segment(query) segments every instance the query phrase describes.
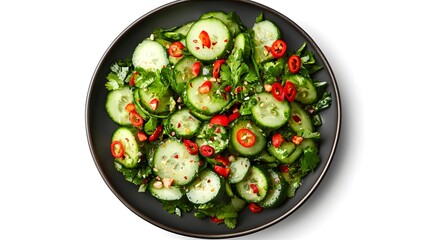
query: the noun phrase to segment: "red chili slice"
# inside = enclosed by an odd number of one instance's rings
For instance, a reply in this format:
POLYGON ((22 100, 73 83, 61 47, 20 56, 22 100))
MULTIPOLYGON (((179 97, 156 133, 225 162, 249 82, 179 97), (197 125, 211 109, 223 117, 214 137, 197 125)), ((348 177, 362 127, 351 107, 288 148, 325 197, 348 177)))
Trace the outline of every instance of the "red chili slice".
POLYGON ((259 190, 256 184, 252 183, 248 185, 251 187, 249 188, 251 188, 253 193, 258 194, 259 192, 259 190))
POLYGON ((158 139, 160 136, 163 130, 163 126, 161 125, 159 125, 152 134, 149 138, 149 141, 152 142, 158 139))
POLYGON ((299 145, 300 145, 300 144, 304 139, 303 137, 296 135, 292 138, 293 139, 291 140, 294 144, 299 145))
POLYGON ((262 207, 255 203, 249 203, 248 206, 249 210, 253 213, 257 213, 262 211, 263 209, 262 207))
POLYGON ((282 164, 280 167, 280 171, 283 173, 288 173, 289 171, 289 169, 287 165, 282 164))
POLYGON ((137 133, 137 136, 140 142, 141 141, 142 142, 147 140, 148 137, 147 136, 144 132, 141 131, 137 133))
POLYGON ((125 110, 129 113, 135 110, 135 105, 132 103, 130 103, 125 106, 125 110))
POLYGON ((218 115, 217 115, 213 117, 212 118, 210 121, 211 124, 224 126, 224 127, 228 126, 228 119, 226 115, 222 114, 218 115))
POLYGON ((285 86, 283 90, 284 94, 286 99, 290 102, 294 101, 295 97, 296 97, 297 91, 295 86, 292 82, 288 81, 286 81, 285 86))
POLYGON ((138 72, 134 72, 134 73, 131 78, 130 83, 129 81, 130 86, 134 86, 135 84, 135 79, 138 74, 140 73, 138 72))
POLYGON ((203 31, 205 30, 201 31, 199 35, 199 39, 200 39, 202 43, 202 47, 204 48, 205 47, 210 48, 211 46, 211 42, 209 34, 205 31, 203 31))
POLYGON ((202 145, 200 148, 201 154, 206 157, 211 157, 214 153, 215 152, 214 148, 208 145, 202 145))
POLYGON ((198 93, 204 94, 208 94, 206 93, 210 92, 212 86, 212 82, 208 80, 206 81, 200 86, 198 90, 200 92, 198 93))
POLYGON ((285 95, 282 85, 278 82, 274 82, 276 83, 272 84, 272 88, 271 92, 274 97, 279 101, 283 101, 285 96, 285 95))
POLYGON ((152 99, 149 103, 150 108, 154 111, 158 108, 159 100, 155 98, 153 99, 152 99))
POLYGON ((201 62, 198 62, 198 61, 194 63, 192 67, 192 73, 194 76, 198 76, 200 72, 201 66, 201 62))
POLYGON ((185 147, 190 154, 193 155, 197 155, 198 153, 198 145, 190 140, 185 139, 183 142, 184 142, 185 147))
POLYGON ((228 166, 229 164, 228 158, 224 156, 220 155, 216 156, 213 158, 218 162, 225 166, 228 166))
POLYGON ((272 136, 272 145, 276 148, 278 148, 285 140, 282 134, 278 133, 272 136))
POLYGON ((287 47, 286 43, 282 40, 279 39, 279 40, 274 41, 270 49, 271 55, 275 58, 280 58, 285 54, 287 47))
POLYGON ((213 217, 210 217, 210 221, 215 222, 213 223, 219 224, 224 222, 224 219, 220 219, 215 216, 211 216, 213 217))
POLYGON ((130 114, 129 119, 132 125, 136 127, 141 127, 143 125, 144 121, 142 117, 134 110, 130 112, 130 114))
POLYGON ((122 158, 125 154, 125 152, 123 144, 118 140, 117 141, 113 141, 111 144, 111 152, 114 158, 122 158))
POLYGON ((237 131, 236 137, 237 141, 243 146, 249 148, 247 147, 252 147, 256 142, 256 137, 254 133, 248 129, 244 128, 241 129, 237 131))
POLYGON ((227 178, 230 171, 230 169, 219 165, 215 165, 214 167, 214 171, 221 176, 224 176, 222 177, 227 178))
POLYGON ((213 69, 213 77, 215 78, 219 78, 220 76, 220 71, 222 64, 223 64, 227 61, 223 59, 219 59, 214 62, 213 69))
POLYGON ((300 57, 296 55, 292 55, 288 60, 288 67, 290 72, 294 74, 298 72, 299 72, 301 66, 301 62, 300 57))
POLYGON ((240 114, 239 112, 236 112, 232 113, 232 114, 228 116, 228 123, 230 123, 237 119, 239 116, 240 118, 240 114))
POLYGON ((182 57, 183 55, 182 49, 186 48, 185 47, 181 42, 177 41, 177 42, 172 43, 168 49, 170 56, 175 57, 182 57))

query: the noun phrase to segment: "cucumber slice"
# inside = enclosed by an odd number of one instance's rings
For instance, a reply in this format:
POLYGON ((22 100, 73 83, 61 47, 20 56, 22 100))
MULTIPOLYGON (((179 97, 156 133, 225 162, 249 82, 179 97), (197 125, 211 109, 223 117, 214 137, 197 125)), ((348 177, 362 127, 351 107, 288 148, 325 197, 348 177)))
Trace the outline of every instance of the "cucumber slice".
POLYGON ((281 162, 284 163, 288 164, 288 157, 295 151, 296 147, 294 143, 290 142, 284 142, 278 147, 277 148, 272 145, 270 141, 268 145, 268 150, 270 154, 271 154, 277 159, 281 162))
POLYGON ((192 68, 194 63, 198 61, 198 60, 191 56, 185 56, 178 61, 174 67, 174 69, 175 83, 171 85, 175 91, 180 95, 183 93, 186 87, 186 83, 190 80, 196 76, 192 73, 192 68))
POLYGON ((255 47, 255 59, 257 63, 261 63, 265 61, 273 59, 273 57, 266 47, 271 47, 274 42, 281 37, 280 31, 277 25, 272 22, 268 20, 265 20, 254 24, 252 28, 254 35, 254 39, 253 39, 255 47))
POLYGON ((168 139, 163 142, 159 145, 155 151, 153 159, 153 172, 162 179, 165 178, 170 178, 174 180, 174 184, 179 186, 188 184, 197 176, 199 169, 199 155, 191 155, 187 150, 183 143, 172 139, 168 139))
POLYGON ((164 35, 165 36, 170 39, 177 41, 181 40, 185 38, 190 28, 194 23, 194 21, 191 21, 181 26, 174 30, 169 32, 165 32, 164 35))
POLYGON ((149 184, 148 188, 153 197, 154 196, 157 199, 163 201, 174 201, 182 199, 185 195, 185 194, 182 188, 178 186, 171 186, 168 188, 162 186, 162 181, 154 179, 153 179, 149 182, 149 184))
POLYGON ((116 141, 120 141, 124 149, 124 157, 120 158, 115 158, 115 161, 127 168, 135 168, 138 164, 140 157, 138 157, 142 154, 140 153, 138 144, 136 140, 135 135, 136 134, 135 130, 130 128, 124 127, 120 127, 113 133, 112 138, 112 142, 116 141))
POLYGON ((189 138, 190 138, 196 135, 201 126, 201 121, 196 118, 190 113, 189 109, 184 108, 176 112, 170 117, 169 122, 170 127, 175 133, 178 137, 189 138))
POLYGON ((219 89, 221 85, 216 81, 211 82, 211 88, 208 93, 202 94, 199 92, 199 88, 204 82, 209 81, 206 76, 198 76, 200 77, 193 78, 187 85, 185 96, 185 102, 188 107, 189 108, 194 110, 205 115, 213 115, 219 112, 225 108, 228 104, 230 100, 230 96, 228 93, 222 92, 219 89))
POLYGON ((262 152, 266 145, 266 138, 264 132, 250 120, 240 119, 235 122, 232 127, 230 131, 230 140, 232 148, 240 155, 245 156, 255 156, 262 152), (246 147, 240 144, 237 138, 237 134, 239 130, 244 128, 251 131, 256 137, 256 141, 254 145, 250 147, 246 147))
POLYGON ((136 47, 132 56, 132 62, 135 67, 139 67, 149 71, 161 70, 161 69, 169 64, 168 56, 164 47, 158 42, 146 39, 136 47))
POLYGON ((241 49, 243 58, 246 59, 250 56, 251 51, 250 38, 248 34, 246 33, 239 33, 236 37, 234 43, 234 48, 238 50, 239 49, 241 49))
POLYGON ((270 182, 269 174, 266 169, 261 166, 253 165, 249 170, 248 175, 241 181, 234 185, 237 193, 240 198, 249 203, 258 203, 265 199, 269 190, 270 182), (255 193, 255 191, 252 185, 258 190, 255 193))
POLYGON ((157 92, 150 86, 149 87, 142 89, 137 89, 134 91, 138 91, 139 103, 142 107, 150 113, 158 115, 168 115, 171 111, 172 106, 173 92, 169 89, 166 91, 161 95, 157 92), (151 102, 156 99, 157 103, 157 107, 154 109, 152 108, 151 103, 151 102))
POLYGON ((297 74, 293 75, 289 75, 288 80, 294 83, 296 87, 297 91, 296 95, 295 100, 303 104, 311 104, 317 101, 317 91, 315 86, 312 80, 301 75, 297 74))
POLYGON ((230 168, 230 172, 228 176, 228 182, 233 184, 242 181, 248 172, 251 166, 250 160, 248 158, 238 157, 235 161, 230 163, 229 168, 230 168))
POLYGON ((253 105, 251 109, 252 115, 256 122, 261 126, 272 129, 276 129, 281 127, 286 124, 290 116, 290 107, 287 101, 278 101, 271 93, 265 92, 256 94, 253 98, 257 101, 257 104, 253 105))
POLYGON ((201 19, 194 23, 189 30, 186 39, 186 45, 189 52, 197 58, 203 61, 211 61, 222 57, 226 54, 231 42, 231 35, 226 25, 220 20, 216 18, 209 18, 207 19, 201 19), (203 44, 202 39, 206 39, 209 46, 203 44), (203 33, 207 33, 208 37, 203 38, 201 35, 203 33))
POLYGON ((190 202, 196 204, 204 204, 209 202, 217 198, 223 191, 223 182, 219 176, 211 170, 207 168, 203 170, 195 180, 188 186, 186 194, 187 197, 190 202))
POLYGON ((131 123, 129 119, 129 113, 124 109, 128 104, 133 102, 133 96, 131 91, 128 86, 124 86, 124 87, 116 90, 110 91, 107 96, 106 103, 105 107, 108 114, 112 121, 119 125, 124 126, 131 126, 131 123))
POLYGON ((286 200, 287 196, 287 183, 284 179, 281 174, 277 172, 272 169, 268 169, 268 173, 270 174, 270 186, 267 195, 263 201, 259 203, 260 206, 264 208, 275 208, 279 206, 286 200))
POLYGON ((291 102, 290 104, 291 108, 291 112, 290 114, 291 116, 288 121, 289 126, 297 133, 302 133, 300 132, 306 131, 313 132, 313 126, 312 121, 309 115, 299 104, 295 102, 291 102))

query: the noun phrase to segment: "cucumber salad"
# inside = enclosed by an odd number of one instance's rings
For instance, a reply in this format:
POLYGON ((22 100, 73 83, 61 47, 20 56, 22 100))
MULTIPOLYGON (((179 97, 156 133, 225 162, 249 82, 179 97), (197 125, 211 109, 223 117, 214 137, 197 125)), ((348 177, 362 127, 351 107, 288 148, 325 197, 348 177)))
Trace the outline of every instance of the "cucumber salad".
POLYGON ((136 185, 136 191, 151 195, 158 200, 163 209, 175 215, 190 214, 233 229, 238 225, 240 212, 247 211, 257 214, 265 209, 278 207, 294 196, 304 177, 316 169, 320 161, 318 153, 321 136, 318 130, 322 122, 319 112, 331 105, 331 94, 327 90, 327 83, 312 78, 313 74, 322 68, 317 64, 312 51, 307 50, 305 41, 299 49, 289 49, 287 45, 288 36, 282 34, 277 24, 262 15, 256 16, 253 26, 246 27, 235 12, 214 11, 203 14, 200 18, 180 26, 156 29, 138 44, 129 59, 122 59, 112 64, 105 85, 108 92, 105 108, 110 118, 118 126, 112 135, 110 149, 115 168, 129 182, 136 185))

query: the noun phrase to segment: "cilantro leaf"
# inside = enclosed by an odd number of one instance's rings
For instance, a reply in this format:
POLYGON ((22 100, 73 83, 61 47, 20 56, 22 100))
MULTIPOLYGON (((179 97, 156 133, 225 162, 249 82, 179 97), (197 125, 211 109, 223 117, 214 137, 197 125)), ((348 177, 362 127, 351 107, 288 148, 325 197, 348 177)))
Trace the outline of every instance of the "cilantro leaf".
POLYGON ((105 87, 109 90, 114 90, 122 88, 124 85, 128 76, 132 71, 132 67, 131 61, 127 60, 123 61, 119 61, 113 64, 110 68, 111 72, 110 71, 106 78, 108 80, 105 85, 105 87))
POLYGON ((320 160, 317 151, 317 149, 310 147, 308 147, 303 150, 303 157, 300 162, 300 168, 302 172, 302 174, 306 174, 310 172, 314 171, 318 164, 320 160))

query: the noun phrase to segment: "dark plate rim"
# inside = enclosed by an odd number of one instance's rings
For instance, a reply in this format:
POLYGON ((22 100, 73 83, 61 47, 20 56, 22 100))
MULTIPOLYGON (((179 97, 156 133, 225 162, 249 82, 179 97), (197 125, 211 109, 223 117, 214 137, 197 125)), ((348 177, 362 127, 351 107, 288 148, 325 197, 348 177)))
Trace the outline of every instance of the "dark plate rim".
MULTIPOLYGON (((109 188, 120 201, 129 209, 141 218, 154 225, 175 234, 179 234, 184 236, 200 238, 229 238, 242 236, 257 232, 273 225, 281 221, 293 213, 305 203, 318 187, 325 176, 329 168, 334 157, 338 142, 340 137, 341 127, 341 100, 337 82, 332 69, 324 54, 314 40, 298 25, 286 16, 276 10, 262 4, 256 2, 244 0, 233 0, 235 1, 254 6, 260 9, 273 14, 289 23, 292 27, 306 38, 325 66, 332 83, 336 101, 331 103, 336 105, 337 111, 336 123, 334 140, 329 153, 328 158, 319 176, 308 192, 306 193, 296 205, 276 219, 260 226, 249 230, 232 233, 222 234, 197 234, 170 227, 162 223, 152 219, 140 212, 130 204, 127 203, 126 199, 117 192, 108 180, 106 175, 101 169, 94 151, 94 146, 92 140, 92 135, 89 128, 90 122, 89 114, 91 107, 89 104, 91 96, 93 92, 94 82, 106 56, 120 39, 135 25, 149 16, 163 9, 172 7, 185 2, 193 2, 198 0, 176 0, 158 7, 148 12, 137 19, 127 27, 116 37, 105 51, 98 63, 91 78, 90 84, 86 98, 85 109, 85 126, 88 143, 91 154, 98 171, 109 188)), ((209 2, 214 0, 205 0, 209 2)))

